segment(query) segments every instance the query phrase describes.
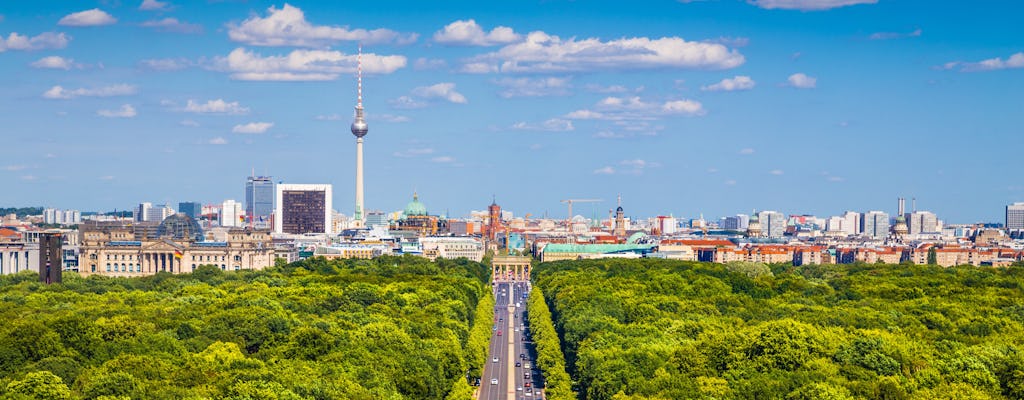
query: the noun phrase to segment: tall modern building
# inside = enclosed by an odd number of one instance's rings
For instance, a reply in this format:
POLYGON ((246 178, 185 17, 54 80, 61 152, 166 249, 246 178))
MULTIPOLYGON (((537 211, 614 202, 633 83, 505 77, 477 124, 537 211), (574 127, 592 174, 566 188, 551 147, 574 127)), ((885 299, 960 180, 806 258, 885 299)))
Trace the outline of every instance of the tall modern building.
POLYGON ((332 221, 332 186, 328 184, 277 184, 276 189, 276 194, 274 218, 274 232, 279 233, 299 234, 314 233, 331 233, 332 221))
POLYGON ((861 221, 862 233, 867 236, 879 239, 883 239, 889 234, 889 216, 887 213, 880 211, 870 211, 863 214, 861 221))
POLYGON ((905 215, 910 235, 917 235, 927 233, 936 233, 941 231, 937 217, 934 213, 926 211, 915 211, 905 215))
POLYGON ((783 236, 786 230, 787 218, 781 213, 774 211, 762 211, 758 213, 761 230, 763 235, 772 238, 779 238, 783 236))
POLYGON ((242 204, 234 200, 225 200, 222 204, 219 219, 220 226, 225 227, 239 227, 244 226, 244 216, 242 208, 242 204))
POLYGON ((272 178, 268 176, 251 176, 247 178, 245 189, 245 214, 249 222, 249 226, 260 229, 265 229, 269 227, 270 217, 274 210, 275 206, 274 202, 276 195, 272 178))
POLYGON ((134 214, 134 220, 137 222, 142 222, 146 221, 147 216, 149 212, 153 207, 152 203, 145 202, 139 204, 136 208, 134 214))
POLYGON ((1024 230, 1024 202, 1017 202, 1006 206, 1005 228, 1009 230, 1024 230))
POLYGON ((356 179, 354 220, 361 222, 365 222, 364 209, 363 172, 363 145, 364 137, 368 132, 368 126, 364 118, 364 111, 362 103, 362 80, 361 57, 361 46, 357 60, 357 104, 355 107, 355 120, 351 125, 351 133, 357 138, 356 143, 356 179))
POLYGON ((202 204, 198 202, 178 202, 178 213, 180 213, 188 216, 194 220, 198 221, 202 214, 202 204))
POLYGON ((721 222, 722 229, 741 231, 745 231, 749 222, 749 216, 745 214, 738 214, 734 216, 724 217, 721 222))

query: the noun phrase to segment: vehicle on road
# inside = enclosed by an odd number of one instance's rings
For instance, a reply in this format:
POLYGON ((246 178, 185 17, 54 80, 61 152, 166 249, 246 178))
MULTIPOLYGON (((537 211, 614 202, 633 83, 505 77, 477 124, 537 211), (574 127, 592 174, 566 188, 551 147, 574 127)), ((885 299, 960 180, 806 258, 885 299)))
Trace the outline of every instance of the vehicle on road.
POLYGON ((515 367, 521 367, 521 363, 517 361, 515 364, 515 367))
POLYGON ((498 383, 498 379, 494 378, 492 378, 491 381, 491 385, 497 385, 498 383))
POLYGON ((492 357, 492 362, 495 363, 496 363, 500 360, 496 357, 494 357, 493 359, 492 357))
POLYGON ((526 382, 525 385, 525 387, 529 388, 530 386, 531 388, 532 383, 530 382, 526 382))
POLYGON ((501 336, 502 335, 502 331, 500 330, 497 331, 497 336, 501 336))

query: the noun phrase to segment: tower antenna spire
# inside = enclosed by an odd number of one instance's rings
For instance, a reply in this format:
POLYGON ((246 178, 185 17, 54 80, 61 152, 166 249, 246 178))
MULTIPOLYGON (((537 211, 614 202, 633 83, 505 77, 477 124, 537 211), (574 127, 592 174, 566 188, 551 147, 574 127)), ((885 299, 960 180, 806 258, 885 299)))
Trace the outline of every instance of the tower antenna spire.
POLYGON ((357 108, 362 109, 362 74, 361 51, 361 43, 358 47, 357 60, 357 108))
POLYGON ((357 58, 357 104, 355 107, 355 120, 351 126, 351 132, 356 138, 357 145, 356 160, 356 189, 354 219, 360 222, 365 221, 364 209, 363 182, 363 154, 362 147, 364 139, 363 138, 368 132, 368 126, 365 120, 362 99, 362 65, 361 46, 359 44, 357 58))

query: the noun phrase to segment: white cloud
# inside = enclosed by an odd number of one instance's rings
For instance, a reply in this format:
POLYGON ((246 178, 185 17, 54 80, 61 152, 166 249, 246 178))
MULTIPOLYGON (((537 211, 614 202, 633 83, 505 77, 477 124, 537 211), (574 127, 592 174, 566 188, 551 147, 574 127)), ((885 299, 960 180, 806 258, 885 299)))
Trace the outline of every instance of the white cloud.
MULTIPOLYGON (((230 73, 231 79, 258 81, 315 81, 336 79, 341 73, 355 73, 357 68, 357 55, 347 54, 338 51, 318 50, 295 50, 283 56, 269 56, 265 57, 242 48, 237 48, 226 57, 217 57, 213 63, 213 69, 230 73)), ((407 65, 406 57, 398 55, 383 56, 375 54, 362 54, 362 65, 364 73, 373 74, 388 74, 407 65)))
POLYGON ((129 104, 123 104, 119 109, 113 110, 98 110, 97 115, 108 118, 130 118, 135 117, 137 113, 134 107, 129 104))
POLYGON ((164 59, 146 59, 139 61, 139 66, 146 69, 157 71, 169 71, 180 70, 192 66, 193 62, 184 58, 166 58, 164 59))
POLYGON ((811 77, 803 73, 796 73, 788 76, 788 84, 793 87, 797 88, 806 89, 815 88, 817 78, 811 77))
POLYGON ((432 154, 436 151, 432 148, 427 148, 424 147, 420 148, 415 148, 404 150, 406 151, 395 152, 392 154, 396 157, 405 158, 409 158, 426 155, 432 154))
POLYGON ((69 70, 72 68, 81 68, 81 64, 76 64, 73 59, 66 59, 59 56, 46 56, 30 64, 33 67, 47 69, 58 69, 69 70))
POLYGON ((222 137, 218 137, 211 139, 206 143, 213 145, 224 145, 228 143, 228 141, 222 137))
POLYGON ((975 72, 1011 69, 1024 68, 1024 52, 1019 52, 1012 55, 1005 60, 1001 58, 993 58, 984 60, 977 62, 962 62, 958 61, 947 63, 943 66, 943 69, 953 69, 958 68, 962 72, 975 72))
POLYGON ((71 90, 67 90, 60 86, 55 86, 43 93, 43 97, 49 99, 70 99, 78 97, 107 97, 132 95, 137 93, 137 87, 133 85, 123 84, 112 85, 112 86, 90 89, 82 88, 71 90))
POLYGON ((593 174, 604 175, 608 175, 613 174, 615 173, 615 169, 613 167, 609 166, 604 166, 604 167, 597 169, 593 171, 593 174))
POLYGON ((725 186, 733 186, 737 184, 737 181, 735 180, 730 179, 723 182, 725 186))
POLYGON ((189 127, 199 127, 200 125, 199 123, 193 120, 189 119, 186 119, 179 122, 179 125, 189 127))
POLYGON ((400 115, 387 114, 383 114, 369 113, 366 117, 369 121, 373 121, 378 120, 385 122, 392 123, 402 123, 409 122, 410 118, 400 115))
POLYGON ((59 20, 58 25, 83 27, 88 26, 100 26, 114 24, 118 20, 109 14, 97 8, 93 9, 87 10, 70 14, 59 20))
POLYGON ((274 126, 274 123, 266 122, 251 122, 251 123, 235 125, 232 130, 233 133, 248 134, 260 134, 264 133, 272 127, 274 126))
POLYGON ((114 179, 115 177, 112 175, 107 175, 103 176, 100 176, 98 179, 100 180, 109 181, 114 179))
POLYGON ((411 93, 414 96, 425 99, 442 99, 452 103, 463 104, 467 103, 465 96, 455 90, 456 88, 456 84, 451 82, 443 82, 432 85, 414 88, 411 93))
POLYGON ((739 154, 744 155, 750 155, 755 153, 755 150, 752 148, 744 148, 739 151, 739 154))
POLYGON ((709 91, 728 91, 749 90, 755 87, 756 82, 748 76, 736 76, 733 78, 728 78, 711 85, 703 86, 700 90, 709 91))
POLYGON ((841 177, 835 176, 829 176, 827 179, 828 181, 833 182, 841 182, 845 181, 845 179, 841 177))
POLYGON ((435 163, 451 163, 455 161, 455 158, 448 156, 441 156, 437 157, 434 157, 430 160, 435 163))
POLYGON ((199 103, 193 100, 189 99, 185 108, 184 109, 185 112, 189 112, 203 114, 220 114, 239 115, 248 114, 250 109, 246 107, 242 107, 238 102, 227 102, 222 99, 209 100, 205 103, 199 103))
POLYGON ((6 171, 11 171, 11 172, 15 171, 19 171, 23 170, 27 168, 27 166, 23 165, 8 165, 3 168, 6 171))
POLYGON ((417 70, 430 70, 443 68, 447 66, 447 62, 442 59, 430 59, 421 57, 416 60, 414 64, 413 68, 417 70))
POLYGON ((427 106, 427 102, 418 100, 412 97, 408 96, 401 96, 393 100, 388 101, 394 108, 403 109, 413 109, 422 108, 427 106))
POLYGON ((724 36, 716 39, 708 40, 705 42, 713 43, 717 43, 733 47, 744 47, 750 44, 750 39, 745 37, 724 37, 724 36))
POLYGON ((875 4, 879 0, 748 0, 748 2, 764 9, 789 9, 807 11, 816 11, 861 4, 875 4))
POLYGON ((558 132, 571 131, 575 130, 572 121, 560 118, 553 118, 545 121, 538 125, 524 122, 519 122, 513 125, 511 129, 524 130, 532 130, 545 131, 558 132))
POLYGON ((139 10, 148 11, 163 11, 169 9, 169 3, 156 0, 144 0, 138 8, 139 10))
POLYGON ((583 120, 608 120, 612 121, 639 120, 651 120, 663 117, 674 116, 700 116, 705 115, 706 111, 700 102, 687 99, 666 101, 661 103, 644 101, 639 96, 629 97, 616 97, 612 96, 599 101, 593 110, 586 109, 578 110, 566 114, 565 118, 583 120))
POLYGON ((433 37, 434 41, 439 43, 451 45, 478 46, 490 46, 494 45, 512 43, 520 40, 521 36, 514 32, 512 28, 501 26, 492 29, 489 33, 485 32, 472 18, 468 20, 458 20, 447 25, 443 29, 436 32, 433 37))
POLYGON ((784 171, 779 169, 775 169, 768 172, 772 175, 779 176, 780 176, 784 174, 784 171))
POLYGON ((228 24, 228 36, 233 41, 259 46, 288 46, 322 48, 339 41, 354 41, 366 44, 388 43, 407 44, 417 40, 418 34, 403 34, 387 29, 364 30, 333 26, 316 26, 307 21, 301 9, 285 4, 280 10, 272 6, 267 10, 268 16, 264 18, 255 15, 238 25, 228 24))
POLYGON ((642 37, 603 41, 593 38, 579 40, 572 38, 566 40, 539 31, 528 34, 524 42, 508 45, 494 52, 479 55, 466 60, 462 71, 479 73, 492 71, 533 73, 608 70, 636 70, 662 68, 723 69, 734 68, 744 63, 745 59, 737 50, 731 50, 722 44, 688 41, 678 37, 665 37, 658 39, 642 37))
POLYGON ((63 33, 45 32, 33 37, 29 37, 13 32, 5 39, 0 35, 0 53, 9 50, 20 50, 24 51, 48 49, 61 49, 66 47, 71 38, 63 33))
POLYGON ((919 28, 907 33, 899 32, 880 32, 874 33, 868 37, 873 40, 882 40, 897 39, 915 37, 920 37, 923 31, 919 28))
POLYGON ((584 86, 585 90, 596 93, 624 93, 630 90, 624 86, 620 85, 616 85, 604 86, 596 84, 588 84, 584 86))
POLYGON ((503 98, 520 97, 561 96, 565 96, 570 94, 570 78, 547 77, 534 79, 528 78, 502 78, 493 82, 504 88, 499 94, 503 98))
POLYGON ((154 29, 158 31, 180 33, 203 33, 203 28, 201 25, 184 22, 172 17, 168 17, 163 19, 147 21, 140 24, 140 26, 154 29))
POLYGON ((337 114, 330 114, 328 115, 319 115, 315 117, 316 120, 325 121, 337 121, 341 120, 341 116, 337 114))
POLYGON ((34 181, 38 179, 38 177, 34 175, 24 175, 20 177, 23 180, 30 181, 34 181))

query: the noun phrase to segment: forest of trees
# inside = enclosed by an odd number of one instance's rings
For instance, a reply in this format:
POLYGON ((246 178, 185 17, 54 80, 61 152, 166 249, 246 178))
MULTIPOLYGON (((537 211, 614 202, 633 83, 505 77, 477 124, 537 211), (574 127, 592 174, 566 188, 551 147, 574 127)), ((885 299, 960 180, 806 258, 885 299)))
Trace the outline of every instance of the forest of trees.
POLYGON ((534 285, 542 290, 561 338, 567 366, 582 399, 1019 399, 1024 398, 1024 267, 1002 269, 903 265, 794 266, 735 263, 725 265, 651 259, 633 260, 607 259, 542 263, 533 272, 534 285))
POLYGON ((214 267, 202 267, 192 274, 172 275, 164 273, 144 278, 111 278, 65 274, 63 284, 43 285, 33 273, 0 276, 0 388, 0 399, 464 399, 473 394, 466 377, 478 375, 486 360, 494 303, 485 266, 464 259, 434 262, 411 256, 358 260, 330 261, 318 258, 259 271, 224 272, 214 267))

